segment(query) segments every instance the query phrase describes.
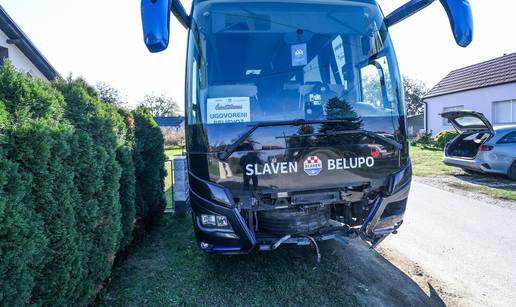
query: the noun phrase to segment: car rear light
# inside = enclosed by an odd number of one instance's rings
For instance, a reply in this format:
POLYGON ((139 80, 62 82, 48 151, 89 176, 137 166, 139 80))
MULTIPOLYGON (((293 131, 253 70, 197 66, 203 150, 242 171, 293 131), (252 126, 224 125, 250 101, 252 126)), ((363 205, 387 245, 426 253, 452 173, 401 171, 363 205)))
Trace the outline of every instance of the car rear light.
POLYGON ((493 146, 485 145, 481 145, 479 149, 479 151, 491 151, 493 148, 493 146))

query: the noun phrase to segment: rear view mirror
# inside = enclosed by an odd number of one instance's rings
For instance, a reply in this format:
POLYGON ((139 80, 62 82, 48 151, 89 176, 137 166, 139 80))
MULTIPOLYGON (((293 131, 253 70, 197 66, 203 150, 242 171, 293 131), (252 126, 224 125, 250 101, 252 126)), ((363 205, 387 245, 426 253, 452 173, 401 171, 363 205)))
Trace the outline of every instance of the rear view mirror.
POLYGON ((144 39, 146 45, 150 52, 159 52, 165 50, 168 46, 170 33, 169 29, 170 25, 171 0, 142 0, 141 5, 141 12, 143 29, 144 39))
POLYGON ((456 41, 459 46, 465 47, 469 45, 473 39, 473 20, 472 16, 471 7, 468 0, 440 0, 447 13, 454 36, 456 41))
MULTIPOLYGON (((473 39, 473 21, 470 4, 468 0, 440 0, 448 16, 455 40, 459 46, 464 47, 468 46, 473 39)), ((426 7, 436 0, 411 0, 388 15, 385 19, 385 24, 389 27, 413 15, 426 7)))

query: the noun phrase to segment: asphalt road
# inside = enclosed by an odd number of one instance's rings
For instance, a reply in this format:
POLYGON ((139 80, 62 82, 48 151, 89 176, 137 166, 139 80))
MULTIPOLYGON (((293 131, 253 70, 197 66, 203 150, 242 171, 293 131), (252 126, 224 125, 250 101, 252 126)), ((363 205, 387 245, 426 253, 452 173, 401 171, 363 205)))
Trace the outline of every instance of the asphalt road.
POLYGON ((397 235, 392 235, 383 242, 379 251, 386 258, 398 265, 409 267, 416 265, 420 270, 440 284, 441 296, 448 296, 444 301, 463 306, 479 305, 502 306, 516 306, 516 210, 485 203, 478 200, 438 189, 418 182, 413 182, 404 224, 397 235))

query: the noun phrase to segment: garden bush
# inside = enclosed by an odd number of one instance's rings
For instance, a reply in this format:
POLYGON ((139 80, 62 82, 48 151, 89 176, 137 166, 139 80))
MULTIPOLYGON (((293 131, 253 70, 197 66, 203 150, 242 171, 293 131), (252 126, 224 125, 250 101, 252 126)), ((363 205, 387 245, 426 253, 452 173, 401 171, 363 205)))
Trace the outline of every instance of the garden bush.
POLYGON ((166 205, 164 190, 164 180, 166 173, 164 167, 165 158, 164 149, 164 144, 162 132, 147 109, 140 107, 132 112, 135 120, 135 146, 134 157, 136 172, 136 210, 137 218, 141 219, 144 226, 147 227, 155 223, 160 217, 166 205))
POLYGON ((76 186, 80 187, 86 185, 91 187, 86 190, 79 190, 79 197, 82 203, 90 203, 89 207, 79 208, 80 216, 78 222, 81 226, 81 236, 85 239, 83 259, 88 269, 81 277, 80 287, 77 291, 79 302, 84 303, 89 301, 93 297, 104 280, 109 276, 113 261, 122 237, 121 214, 121 208, 119 192, 121 174, 122 170, 117 160, 117 147, 123 144, 120 126, 124 123, 115 108, 103 102, 97 97, 94 89, 90 87, 81 79, 60 81, 56 86, 62 93, 66 101, 65 116, 80 133, 81 139, 76 145, 76 149, 86 156, 87 162, 81 154, 77 159, 82 159, 82 163, 77 164, 76 172, 84 175, 85 171, 94 174, 94 178, 84 177, 93 183, 85 182, 81 176, 76 176, 76 186), (88 200, 94 200, 93 204, 88 200))
POLYGON ((118 109, 118 113, 123 117, 125 125, 121 127, 124 137, 124 144, 117 149, 117 160, 122 168, 122 175, 120 179, 120 193, 122 229, 122 237, 119 249, 122 250, 132 242, 133 238, 133 230, 135 223, 136 210, 135 205, 135 199, 136 195, 135 186, 136 182, 134 161, 133 160, 134 136, 134 131, 135 125, 132 113, 123 109, 118 109))
MULTIPOLYGON (((14 304, 29 303, 40 305, 44 303, 52 305, 68 302, 73 292, 74 284, 73 274, 78 268, 77 233, 75 227, 75 218, 73 198, 75 188, 72 179, 73 173, 68 170, 67 158, 71 155, 69 144, 72 134, 72 127, 62 118, 64 101, 61 95, 48 84, 34 80, 23 74, 17 72, 7 63, 0 72, 0 100, 5 104, 5 110, 9 113, 8 126, 5 130, 8 140, 2 145, 5 157, 14 166, 21 177, 27 179, 22 196, 17 203, 5 202, 6 211, 24 211, 22 225, 32 218, 38 225, 29 225, 38 235, 34 258, 26 264, 15 259, 6 269, 8 274, 16 268, 28 265, 30 278, 26 279, 29 283, 20 286, 30 291, 21 291, 26 296, 22 296, 16 291, 11 292, 12 296, 8 294, 3 297, 2 301, 14 304)), ((24 239, 13 236, 11 227, 19 227, 6 217, 4 234, 0 240, 11 248, 2 246, 2 255, 23 251, 24 239)), ((14 282, 3 275, 2 282, 16 290, 18 277, 13 275, 14 282)), ((12 186, 13 182, 8 182, 7 186, 12 186)), ((7 198, 13 195, 8 191, 7 198)))
POLYGON ((432 132, 426 132, 422 131, 417 133, 415 139, 411 140, 411 145, 417 146, 415 145, 421 146, 424 148, 429 148, 434 146, 434 141, 432 137, 432 132))
POLYGON ((438 133, 434 139, 435 146, 436 146, 441 149, 444 149, 445 145, 453 139, 460 134, 455 130, 443 130, 439 134, 438 133))
MULTIPOLYGON (((136 190, 145 191, 160 186, 161 171, 156 165, 164 160, 153 151, 160 147, 159 135, 154 132, 152 118, 143 120, 139 140, 134 138, 135 129, 131 113, 102 102, 94 89, 81 79, 60 80, 52 84, 34 79, 15 70, 7 61, 0 69, 0 301, 0 305, 12 306, 25 305, 86 305, 91 303, 109 276, 116 253, 131 244, 136 210, 136 190), (136 181, 135 157, 144 162, 138 170, 142 176, 153 175, 136 181), (137 142, 146 149, 136 156, 137 142), (145 184, 142 189, 135 184, 145 184)), ((145 206, 153 217, 159 217, 162 205, 159 192, 155 190, 152 197, 141 196, 146 200, 145 206)), ((145 221, 155 221, 144 215, 145 221)))
MULTIPOLYGON (((35 277, 34 272, 41 266, 41 250, 46 247, 47 241, 43 234, 43 224, 39 215, 35 212, 33 203, 25 201, 28 196, 32 176, 22 173, 19 169, 19 164, 8 159, 10 135, 10 116, 6 109, 4 102, 5 97, 0 97, 0 104, 0 260, 0 302, 4 305, 18 306, 24 304, 30 296, 35 283, 35 277)), ((0 78, 5 79, 3 70, 0 74, 0 78)), ((1 80, 0 86, 5 85, 1 80)))

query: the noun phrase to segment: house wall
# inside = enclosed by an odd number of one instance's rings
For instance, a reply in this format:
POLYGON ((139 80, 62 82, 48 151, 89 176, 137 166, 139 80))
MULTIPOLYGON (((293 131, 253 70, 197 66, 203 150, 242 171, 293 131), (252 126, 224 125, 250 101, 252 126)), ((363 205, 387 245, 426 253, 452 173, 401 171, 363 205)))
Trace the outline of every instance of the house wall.
POLYGON ((9 44, 5 41, 10 38, 8 38, 3 31, 0 31, 0 46, 8 49, 9 55, 9 59, 13 64, 13 66, 22 71, 27 72, 33 77, 45 80, 47 80, 46 78, 26 56, 13 44, 9 44))
POLYGON ((493 108, 493 102, 516 99, 516 83, 511 83, 502 85, 495 86, 461 92, 424 99, 426 103, 425 115, 427 119, 424 127, 428 131, 432 131, 434 135, 443 130, 450 129, 454 129, 450 124, 444 125, 443 119, 439 115, 445 107, 464 106, 464 109, 476 111, 483 113, 492 123, 494 121, 493 108))
POLYGON ((409 136, 412 137, 416 135, 422 129, 424 129, 424 114, 419 114, 421 115, 411 116, 407 117, 407 131, 409 136))

